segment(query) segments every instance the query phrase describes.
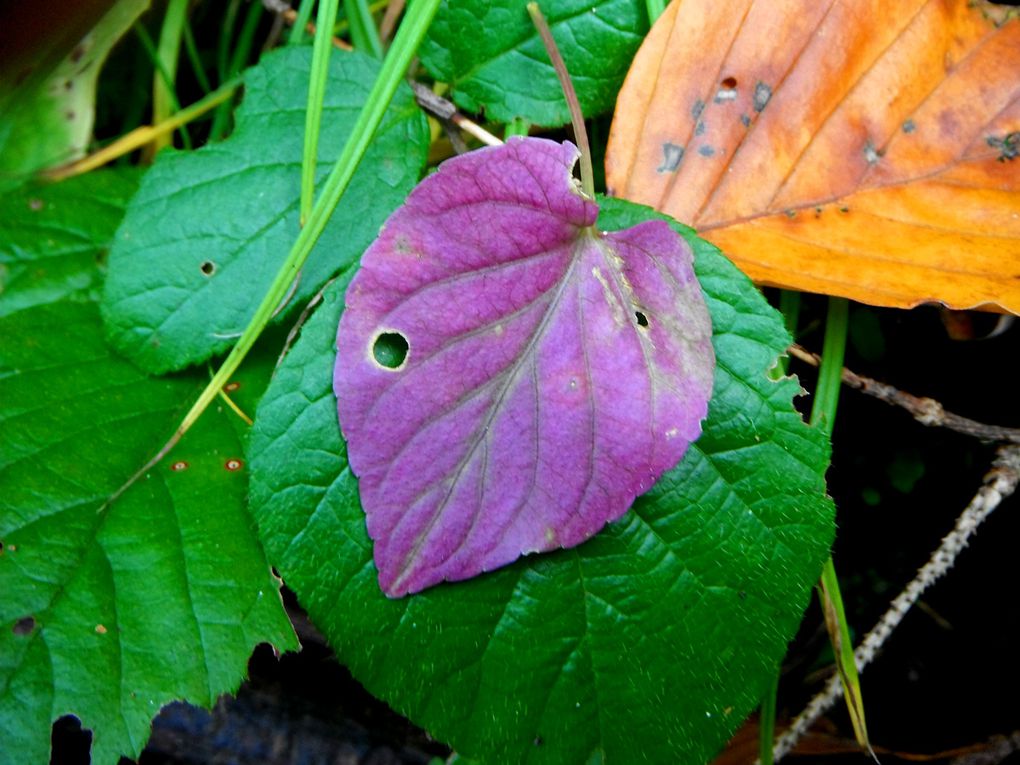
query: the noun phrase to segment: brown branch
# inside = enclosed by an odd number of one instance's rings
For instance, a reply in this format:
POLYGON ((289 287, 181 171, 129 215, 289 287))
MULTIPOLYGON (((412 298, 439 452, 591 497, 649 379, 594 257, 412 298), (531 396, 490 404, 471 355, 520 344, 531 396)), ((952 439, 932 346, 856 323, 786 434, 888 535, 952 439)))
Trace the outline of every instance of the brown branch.
MULTIPOLYGON (((1012 444, 1003 444, 998 447, 991 467, 974 497, 958 518, 955 525, 914 578, 892 602, 887 610, 855 650, 855 660, 860 672, 870 663, 913 605, 917 603, 922 594, 949 571, 980 525, 1003 501, 1015 492, 1020 482, 1020 447, 1012 444)), ((776 740, 773 751, 776 762, 792 750, 800 738, 843 694, 843 687, 838 674, 834 674, 823 690, 812 699, 787 730, 776 740)))
MULTIPOLYGON (((942 427, 989 442, 1020 444, 1020 429, 986 424, 949 412, 937 401, 931 398, 914 396, 889 385, 855 373, 844 367, 842 373, 842 382, 848 386, 887 403, 905 409, 921 424, 932 427, 942 427)), ((820 361, 818 356, 795 344, 789 347, 788 354, 817 368, 820 361)))
POLYGON ((413 81, 411 83, 419 106, 440 121, 447 129, 452 139, 456 131, 450 129, 451 125, 470 134, 485 144, 494 146, 501 145, 503 141, 487 131, 479 125, 460 114, 453 103, 435 93, 427 86, 421 83, 413 81))
POLYGON ((379 36, 382 43, 386 44, 391 38, 397 22, 405 7, 405 0, 392 0, 388 4, 383 18, 380 25, 379 36))

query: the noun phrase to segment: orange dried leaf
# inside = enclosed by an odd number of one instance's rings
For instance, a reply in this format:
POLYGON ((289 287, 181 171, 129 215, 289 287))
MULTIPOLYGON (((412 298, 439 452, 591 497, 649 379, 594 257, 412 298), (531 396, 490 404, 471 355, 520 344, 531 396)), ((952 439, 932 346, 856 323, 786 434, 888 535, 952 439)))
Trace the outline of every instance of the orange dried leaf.
POLYGON ((743 0, 721 7, 708 0, 675 0, 658 20, 638 53, 618 99, 606 159, 609 193, 653 206, 695 227, 759 283, 848 297, 871 304, 904 307, 937 301, 954 308, 980 307, 1020 314, 1020 23, 1014 15, 991 16, 994 6, 962 0, 767 2, 743 0))

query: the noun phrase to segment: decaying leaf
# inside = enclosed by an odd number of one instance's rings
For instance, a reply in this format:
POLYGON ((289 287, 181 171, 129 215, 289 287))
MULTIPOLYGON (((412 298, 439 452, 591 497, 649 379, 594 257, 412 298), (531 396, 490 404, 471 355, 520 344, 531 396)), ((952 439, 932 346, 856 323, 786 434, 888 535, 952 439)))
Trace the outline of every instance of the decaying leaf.
POLYGON ((760 283, 844 296, 878 305, 909 307, 934 300, 955 308, 980 307, 1020 313, 1020 62, 1020 20, 1004 14, 990 15, 989 5, 961 0, 916 0, 892 4, 871 1, 804 3, 743 0, 723 13, 706 0, 678 0, 660 17, 637 56, 618 100, 607 157, 607 181, 614 194, 652 205, 694 226, 760 283))
POLYGON ((350 285, 339 330, 335 388, 352 469, 357 474, 382 588, 395 597, 447 580, 465 579, 510 563, 523 554, 577 545, 617 518, 666 471, 678 463, 706 415, 714 365, 710 321, 687 244, 660 219, 610 234, 594 229, 599 207, 580 193, 570 171, 579 156, 575 146, 538 139, 521 139, 453 159, 416 189, 363 257, 361 269, 350 285))
POLYGON ((150 4, 150 0, 90 0, 83 2, 57 4, 42 11, 32 4, 7 3, 0 6, 0 189, 14 188, 37 170, 70 161, 83 155, 91 135, 95 114, 96 83, 103 63, 115 44, 150 4))

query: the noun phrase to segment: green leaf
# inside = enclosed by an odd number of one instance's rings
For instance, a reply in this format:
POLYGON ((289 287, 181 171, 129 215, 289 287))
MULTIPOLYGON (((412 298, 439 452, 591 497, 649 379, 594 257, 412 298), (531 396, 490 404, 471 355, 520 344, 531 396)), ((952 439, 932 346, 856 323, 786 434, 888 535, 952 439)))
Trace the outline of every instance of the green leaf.
POLYGON ((149 0, 117 0, 111 3, 66 4, 49 10, 41 22, 18 24, 17 14, 8 13, 3 23, 18 25, 18 31, 3 43, 9 47, 0 58, 0 190, 13 187, 37 170, 70 161, 82 156, 91 136, 95 112, 96 81, 101 67, 112 47, 149 5, 149 0))
POLYGON ((128 200, 137 187, 139 174, 134 171, 108 170, 75 177, 58 184, 26 187, 0 196, 0 316, 38 304, 53 302, 69 297, 90 299, 98 295, 102 273, 95 265, 105 261, 106 251, 121 220, 128 200))
MULTIPOLYGON (((300 175, 310 49, 291 46, 268 55, 245 75, 246 95, 237 115, 237 128, 229 140, 192 152, 164 151, 145 178, 119 230, 111 255, 103 306, 109 336, 116 348, 149 371, 164 372, 202 361, 234 344, 272 281, 299 231, 300 175)), ((374 237, 385 218, 402 201, 418 179, 425 162, 429 139, 427 124, 408 87, 402 84, 356 175, 305 266, 289 305, 300 305, 335 272, 357 259, 374 237)), ((330 76, 319 144, 317 177, 320 188, 335 158, 342 149, 380 66, 361 54, 335 52, 330 59, 330 76)))
MULTIPOLYGON (((267 553, 347 665, 366 687, 464 754, 490 762, 704 762, 718 749, 760 698, 799 621, 833 536, 833 507, 824 490, 829 446, 823 434, 805 424, 790 402, 801 391, 795 379, 769 380, 766 373, 789 342, 781 321, 749 281, 712 247, 673 223, 691 242, 713 319, 718 366, 709 418, 689 454, 622 518, 579 548, 524 558, 509 567, 466 582, 441 585, 411 597, 391 601, 379 590, 364 518, 338 426, 330 376, 343 284, 333 285, 275 377, 258 410, 250 444, 252 505, 267 553)), ((657 213, 621 201, 606 199, 598 225, 605 229, 624 229, 657 213)))
MULTIPOLYGON (((557 126, 571 122, 560 84, 526 9, 527 0, 465 0, 461 2, 444 2, 435 18, 420 52, 422 64, 435 78, 452 84, 454 101, 465 110, 476 112, 484 109, 488 119, 506 123, 518 117, 538 125, 557 126)), ((576 88, 583 113, 588 117, 610 110, 634 55, 649 27, 644 3, 637 0, 562 1, 540 3, 576 88)))
POLYGON ((93 763, 115 763, 120 754, 137 757, 147 738, 151 719, 169 700, 182 699, 207 706, 240 684, 253 646, 266 640, 285 650, 297 645, 244 503, 246 478, 241 443, 225 412, 207 414, 167 458, 116 499, 110 497, 152 455, 205 382, 199 374, 154 381, 114 355, 103 343, 99 311, 93 303, 60 302, 20 311, 0 319, 0 529, 0 763, 46 762, 51 720, 72 713, 93 731, 93 763))

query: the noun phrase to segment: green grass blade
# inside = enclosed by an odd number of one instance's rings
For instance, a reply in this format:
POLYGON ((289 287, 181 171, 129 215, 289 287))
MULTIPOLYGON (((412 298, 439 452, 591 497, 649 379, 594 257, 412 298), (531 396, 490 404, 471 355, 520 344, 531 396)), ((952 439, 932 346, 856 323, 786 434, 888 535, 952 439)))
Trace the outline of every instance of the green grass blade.
POLYGON ((204 95, 212 92, 212 86, 204 69, 191 26, 190 19, 188 19, 184 27, 184 40, 185 48, 188 58, 196 79, 204 95))
MULTIPOLYGON (((218 67, 221 81, 228 81, 238 75, 247 63, 254 46, 254 39, 264 8, 261 2, 251 2, 233 49, 230 48, 231 32, 237 17, 236 4, 232 2, 225 19, 225 25, 220 42, 218 67)), ((232 114, 232 102, 225 102, 216 110, 210 132, 209 141, 216 141, 223 137, 229 127, 232 114)))
POLYGON ((300 204, 300 219, 302 227, 311 215, 314 193, 314 182, 324 97, 327 83, 329 62, 332 47, 331 32, 338 10, 339 0, 320 0, 318 11, 308 91, 302 164, 300 204))
POLYGON ((288 44, 297 44, 303 42, 306 27, 311 17, 312 10, 315 4, 315 0, 301 0, 295 21, 292 27, 288 40, 288 44))
POLYGON ((850 635, 833 561, 831 556, 825 564, 819 586, 819 594, 827 628, 833 648, 837 667, 843 688, 848 711, 854 730, 856 740, 863 749, 874 756, 868 736, 865 719, 863 700, 852 640, 850 635))
POLYGON ((230 57, 231 43, 241 0, 230 0, 220 30, 220 34, 217 49, 217 71, 219 79, 222 82, 230 78, 228 72, 230 57))
POLYGON ((248 62, 254 47, 255 34, 265 8, 261 2, 251 2, 235 47, 231 55, 228 68, 228 77, 232 78, 241 72, 248 62))
POLYGON ((775 735, 776 704, 780 671, 778 666, 761 702, 759 718, 759 757, 760 765, 773 765, 773 743, 775 735))
POLYGON ((351 41, 355 48, 378 59, 382 58, 383 50, 377 29, 370 9, 366 0, 344 0, 345 13, 349 24, 351 41))
POLYGON ((847 299, 830 297, 817 384, 812 407, 810 422, 831 437, 837 409, 847 337, 849 308, 847 299))
MULTIPOLYGON (((240 0, 230 0, 223 18, 217 48, 216 67, 219 83, 227 82, 231 77, 229 73, 231 53, 231 44, 240 6, 240 0)), ((209 141, 214 142, 222 138, 228 129, 232 108, 232 102, 225 102, 216 109, 210 130, 209 141)))
MULTIPOLYGON (((852 723, 858 744, 873 755, 867 733, 862 693, 851 639, 833 561, 830 556, 824 567, 819 586, 819 595, 852 723)), ((819 428, 831 438, 838 402, 848 330, 849 305, 846 299, 830 297, 817 385, 811 415, 811 424, 819 428)))
MULTIPOLYGON (((156 53, 158 65, 158 69, 153 81, 153 108, 152 123, 162 123, 180 108, 176 94, 176 72, 187 18, 188 0, 170 0, 164 18, 156 53)), ((163 135, 154 140, 151 146, 154 153, 170 143, 170 135, 163 135)), ((190 137, 182 129, 182 136, 186 147, 190 149, 190 137)))
MULTIPOLYGON (((133 26, 133 30, 138 38, 154 71, 154 99, 156 90, 155 83, 161 81, 164 85, 169 98, 169 102, 173 108, 170 113, 180 110, 180 105, 176 98, 174 86, 175 75, 166 69, 164 63, 160 58, 159 51, 156 44, 152 39, 144 25, 136 22, 133 26)), ((185 130, 181 130, 182 141, 187 148, 191 148, 190 134, 185 130)), ((153 108, 152 121, 156 119, 156 107, 154 102, 153 108)), ((159 146, 169 144, 169 137, 166 141, 159 146)))

